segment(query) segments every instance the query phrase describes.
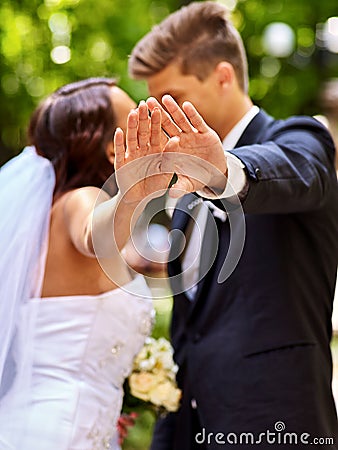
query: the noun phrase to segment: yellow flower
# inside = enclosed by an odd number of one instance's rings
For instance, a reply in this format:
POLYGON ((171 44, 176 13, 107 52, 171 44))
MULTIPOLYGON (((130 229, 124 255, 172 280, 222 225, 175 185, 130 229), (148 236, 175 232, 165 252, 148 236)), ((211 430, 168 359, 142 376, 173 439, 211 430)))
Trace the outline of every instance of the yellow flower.
POLYGON ((150 392, 150 401, 155 405, 160 406, 164 406, 167 410, 172 412, 178 410, 179 403, 181 396, 181 391, 173 386, 173 384, 169 381, 163 381, 154 387, 150 392))
POLYGON ((178 409, 181 397, 181 390, 177 388, 176 381, 176 375, 178 367, 173 360, 173 350, 171 344, 164 337, 157 340, 153 338, 148 338, 143 348, 134 360, 133 374, 129 378, 129 383, 131 394, 135 397, 171 412, 178 409))
POLYGON ((155 387, 158 382, 156 376, 150 373, 146 372, 142 372, 140 373, 133 373, 129 378, 129 382, 131 393, 132 395, 145 401, 149 401, 149 394, 151 390, 155 387))

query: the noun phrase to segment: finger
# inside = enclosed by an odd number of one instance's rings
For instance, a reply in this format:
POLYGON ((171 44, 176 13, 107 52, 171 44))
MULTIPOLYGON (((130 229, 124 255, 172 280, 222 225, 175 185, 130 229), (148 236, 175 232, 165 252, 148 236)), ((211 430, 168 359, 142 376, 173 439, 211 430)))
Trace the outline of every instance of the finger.
POLYGON ((161 149, 164 149, 165 146, 168 142, 170 138, 169 137, 164 131, 161 127, 160 144, 161 149))
POLYGON ((148 107, 146 103, 142 100, 139 105, 138 112, 139 123, 138 124, 138 142, 140 149, 143 153, 148 153, 149 149, 148 148, 150 134, 149 123, 148 107))
POLYGON ((163 129, 169 136, 169 137, 178 136, 181 130, 177 127, 168 113, 162 106, 154 97, 149 97, 146 102, 151 112, 152 111, 153 111, 155 107, 159 108, 161 112, 162 116, 161 117, 161 125, 163 129))
POLYGON ((124 138, 124 134, 121 128, 117 128, 114 135, 114 143, 115 161, 114 159, 115 170, 117 170, 122 166, 123 166, 125 159, 125 151, 124 138))
POLYGON ((137 130, 138 128, 138 112, 135 110, 131 110, 128 116, 127 123, 127 131, 126 135, 127 151, 128 157, 131 151, 134 155, 137 150, 138 144, 137 130))
POLYGON ((150 111, 152 112, 156 107, 160 109, 162 108, 161 104, 157 101, 157 99, 153 97, 149 97, 146 101, 146 103, 150 111))
POLYGON ((209 128, 201 116, 191 102, 184 102, 182 106, 182 108, 191 123, 196 129, 198 131, 202 133, 208 132, 209 128))
POLYGON ((161 129, 161 111, 157 108, 155 108, 152 113, 151 118, 151 124, 150 145, 150 149, 151 153, 157 153, 161 151, 161 141, 162 137, 161 136, 162 132, 161 129))
POLYGON ((184 132, 189 133, 193 131, 191 124, 185 114, 181 109, 177 103, 175 101, 170 95, 167 95, 163 96, 162 101, 167 110, 178 127, 184 132))

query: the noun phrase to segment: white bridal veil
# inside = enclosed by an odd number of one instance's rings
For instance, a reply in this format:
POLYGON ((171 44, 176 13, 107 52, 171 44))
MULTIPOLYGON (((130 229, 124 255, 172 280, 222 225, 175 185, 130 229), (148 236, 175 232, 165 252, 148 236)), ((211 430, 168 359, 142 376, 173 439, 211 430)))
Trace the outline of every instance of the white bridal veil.
POLYGON ((42 284, 48 241, 49 220, 55 182, 55 175, 53 167, 50 161, 38 155, 33 147, 26 147, 20 155, 11 160, 0 169, 0 445, 1 449, 6 448, 12 448, 7 442, 2 432, 6 415, 5 405, 12 386, 16 385, 16 378, 30 379, 25 369, 25 362, 17 354, 17 325, 20 318, 20 309, 29 298, 40 296, 42 284))

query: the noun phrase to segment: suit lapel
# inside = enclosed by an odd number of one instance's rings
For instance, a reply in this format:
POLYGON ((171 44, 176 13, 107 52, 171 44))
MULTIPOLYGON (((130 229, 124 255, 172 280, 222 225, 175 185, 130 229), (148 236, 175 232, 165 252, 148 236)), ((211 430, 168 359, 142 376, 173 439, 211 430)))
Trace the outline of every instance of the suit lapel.
MULTIPOLYGON (((209 213, 206 227, 207 231, 204 236, 202 246, 201 258, 205 258, 207 259, 200 263, 202 267, 203 273, 200 270, 201 278, 199 282, 195 300, 191 309, 191 314, 199 302, 203 290, 203 286, 207 278, 205 271, 206 268, 211 268, 217 248, 215 248, 219 241, 216 224, 217 220, 216 218, 212 217, 213 220, 210 220, 211 213, 209 213)), ((268 115, 261 109, 259 112, 248 125, 234 148, 255 144, 260 142, 264 135, 266 127, 275 119, 268 115)), ((220 233, 229 232, 230 234, 229 225, 229 220, 219 225, 220 233)), ((224 256, 227 254, 228 249, 222 249, 224 256)), ((220 208, 224 208, 224 206, 220 204, 220 208)))
POLYGON ((252 120, 244 131, 242 135, 238 141, 235 147, 236 148, 240 147, 254 144, 259 143, 265 132, 266 127, 271 123, 274 119, 262 110, 260 110, 256 116, 252 120))

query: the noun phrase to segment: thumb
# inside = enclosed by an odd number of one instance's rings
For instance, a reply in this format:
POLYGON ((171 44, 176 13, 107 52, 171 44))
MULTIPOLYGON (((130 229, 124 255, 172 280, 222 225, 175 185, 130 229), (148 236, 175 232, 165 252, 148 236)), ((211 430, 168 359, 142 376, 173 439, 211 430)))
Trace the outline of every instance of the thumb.
POLYGON ((177 136, 173 136, 175 137, 170 138, 164 147, 163 151, 164 153, 177 152, 179 151, 179 137, 177 136))
POLYGON ((162 152, 161 168, 161 172, 164 173, 171 173, 175 172, 175 162, 177 158, 178 152, 179 143, 179 139, 176 135, 175 137, 169 139, 164 148, 162 152))

